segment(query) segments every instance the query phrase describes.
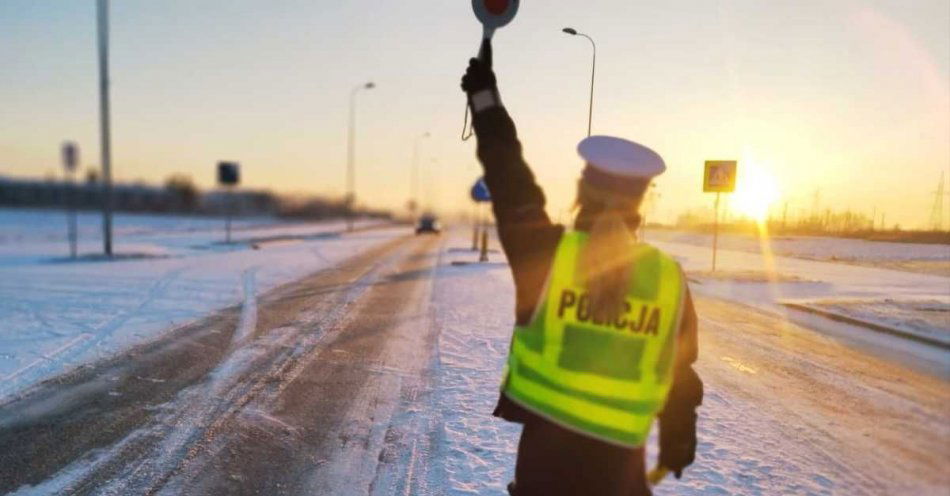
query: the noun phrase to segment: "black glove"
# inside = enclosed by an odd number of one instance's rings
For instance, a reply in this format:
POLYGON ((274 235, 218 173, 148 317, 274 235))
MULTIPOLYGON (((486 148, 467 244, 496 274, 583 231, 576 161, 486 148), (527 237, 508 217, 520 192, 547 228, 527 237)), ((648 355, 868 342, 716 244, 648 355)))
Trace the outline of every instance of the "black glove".
POLYGON ((681 476, 683 469, 694 461, 697 442, 696 437, 696 417, 695 413, 683 415, 690 418, 661 418, 660 427, 660 433, 659 464, 673 472, 678 480, 681 476))
POLYGON ((469 95, 477 93, 483 90, 489 89, 497 94, 497 84, 495 75, 492 70, 492 52, 490 40, 485 39, 482 44, 478 58, 474 58, 470 59, 468 68, 462 79, 461 86, 464 91, 469 95))

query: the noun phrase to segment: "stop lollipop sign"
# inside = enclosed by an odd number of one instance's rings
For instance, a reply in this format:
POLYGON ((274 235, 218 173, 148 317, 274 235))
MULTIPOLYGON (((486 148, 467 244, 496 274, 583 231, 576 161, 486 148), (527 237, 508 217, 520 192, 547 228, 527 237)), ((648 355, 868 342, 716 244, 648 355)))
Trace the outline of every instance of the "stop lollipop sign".
POLYGON ((515 17, 521 0, 472 0, 472 6, 475 14, 479 21, 483 24, 484 30, 484 36, 486 39, 491 38, 495 30, 508 24, 515 17))
MULTIPOLYGON (((472 0, 472 7, 476 17, 483 26, 483 40, 477 57, 491 68, 492 62, 490 41, 496 29, 506 25, 515 17, 521 0, 472 0)), ((469 105, 465 106, 465 118, 461 138, 465 142, 472 134, 466 134, 468 118, 469 105)))

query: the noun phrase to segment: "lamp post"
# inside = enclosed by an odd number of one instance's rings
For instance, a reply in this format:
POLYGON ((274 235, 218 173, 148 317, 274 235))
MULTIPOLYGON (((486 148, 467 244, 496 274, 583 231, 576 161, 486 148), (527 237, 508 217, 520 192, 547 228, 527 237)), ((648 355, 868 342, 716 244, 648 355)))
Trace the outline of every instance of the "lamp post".
POLYGON ((418 201, 419 179, 419 149, 422 139, 430 137, 430 132, 426 132, 421 135, 417 136, 414 142, 412 165, 411 166, 410 193, 410 213, 414 221, 416 211, 419 205, 418 201))
POLYGON ((353 219, 356 200, 355 188, 355 98, 357 93, 361 90, 366 90, 373 89, 376 85, 372 82, 368 82, 357 86, 351 90, 349 102, 349 121, 347 139, 347 196, 346 200, 347 206, 347 231, 353 231, 353 219))
POLYGON ((588 125, 588 136, 592 135, 591 134, 592 110, 593 106, 594 82, 596 63, 596 45, 591 37, 583 33, 580 33, 574 29, 569 27, 562 28, 563 32, 573 36, 581 36, 589 40, 593 49, 593 54, 591 76, 591 82, 588 125))
POLYGON ((99 80, 100 145, 103 181, 103 196, 102 200, 103 216, 103 232, 104 254, 109 257, 113 255, 112 238, 112 201, 111 146, 110 119, 109 76, 108 53, 109 49, 108 0, 97 0, 97 35, 99 80))

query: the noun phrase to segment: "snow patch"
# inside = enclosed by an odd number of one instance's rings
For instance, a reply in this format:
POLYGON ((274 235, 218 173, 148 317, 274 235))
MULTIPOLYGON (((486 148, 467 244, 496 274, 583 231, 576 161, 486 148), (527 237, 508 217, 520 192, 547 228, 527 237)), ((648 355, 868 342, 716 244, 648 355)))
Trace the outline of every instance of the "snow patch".
MULTIPOLYGON (((345 223, 337 221, 314 223, 286 222, 265 218, 235 220, 234 245, 223 245, 223 220, 214 218, 118 214, 115 219, 115 249, 118 256, 107 260, 99 256, 99 216, 90 212, 79 213, 80 259, 63 259, 67 252, 63 212, 0 209, 0 321, 5 322, 0 331, 0 403, 44 380, 91 361, 99 360, 157 338, 161 334, 231 305, 243 304, 241 327, 235 338, 242 340, 253 335, 256 294, 337 263, 347 257, 405 233, 405 229, 390 228, 341 235, 345 223), (251 240, 293 238, 299 242, 266 244, 253 249, 251 240)), ((372 223, 361 221, 357 225, 365 227, 372 223)))

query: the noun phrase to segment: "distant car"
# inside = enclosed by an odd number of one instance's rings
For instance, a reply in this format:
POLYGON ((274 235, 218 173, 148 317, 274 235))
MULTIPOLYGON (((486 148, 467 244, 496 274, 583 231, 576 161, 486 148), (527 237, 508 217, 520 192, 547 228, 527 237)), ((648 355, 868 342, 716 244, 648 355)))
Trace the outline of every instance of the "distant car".
POLYGON ((416 234, 436 234, 440 233, 441 228, 438 221, 435 216, 429 215, 422 215, 419 220, 416 229, 416 234))

